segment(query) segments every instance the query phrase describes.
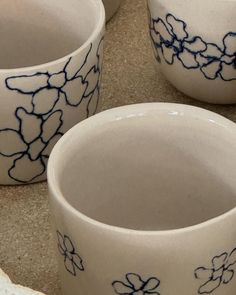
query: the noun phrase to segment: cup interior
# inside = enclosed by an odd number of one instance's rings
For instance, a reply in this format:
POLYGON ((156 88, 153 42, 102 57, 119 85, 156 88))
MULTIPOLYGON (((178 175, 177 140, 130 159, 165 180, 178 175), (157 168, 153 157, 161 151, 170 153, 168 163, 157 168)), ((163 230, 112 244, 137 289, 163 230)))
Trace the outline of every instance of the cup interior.
POLYGON ((0 0, 0 39, 1 43, 0 58, 0 69, 11 69, 39 65, 61 58, 73 52, 86 42, 96 28, 101 17, 101 2, 92 0, 33 0, 0 0))
POLYGON ((236 129, 234 124, 226 119, 213 113, 193 107, 175 106, 165 107, 152 105, 147 112, 143 112, 142 107, 131 109, 130 115, 123 116, 122 108, 106 118, 106 112, 84 122, 73 129, 65 140, 58 144, 52 165, 56 176, 56 183, 63 197, 72 206, 81 213, 93 219, 106 224, 136 230, 166 230, 182 228, 198 224, 220 215, 235 207, 236 203, 236 129))

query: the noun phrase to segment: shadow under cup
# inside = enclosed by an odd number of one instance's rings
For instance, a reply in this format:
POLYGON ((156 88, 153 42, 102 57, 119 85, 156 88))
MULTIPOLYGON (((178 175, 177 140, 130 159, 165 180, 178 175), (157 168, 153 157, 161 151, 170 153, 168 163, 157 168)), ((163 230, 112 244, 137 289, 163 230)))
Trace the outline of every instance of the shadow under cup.
POLYGON ((65 56, 76 50, 87 41, 95 29, 98 21, 99 14, 95 12, 94 4, 90 1, 68 0, 70 1, 58 0, 49 1, 45 0, 1 0, 0 7, 0 38, 1 42, 0 61, 0 69, 10 69, 26 67, 44 64, 48 62, 56 60, 65 56))
POLYGON ((236 171, 235 159, 236 141, 236 129, 233 123, 217 115, 207 111, 192 107, 168 104, 150 104, 146 105, 125 107, 105 112, 83 122, 71 130, 56 148, 52 159, 55 180, 60 192, 71 206, 88 217, 95 220, 109 225, 138 230, 165 230, 183 228, 198 224, 225 213, 236 206, 236 183, 235 179, 236 171))

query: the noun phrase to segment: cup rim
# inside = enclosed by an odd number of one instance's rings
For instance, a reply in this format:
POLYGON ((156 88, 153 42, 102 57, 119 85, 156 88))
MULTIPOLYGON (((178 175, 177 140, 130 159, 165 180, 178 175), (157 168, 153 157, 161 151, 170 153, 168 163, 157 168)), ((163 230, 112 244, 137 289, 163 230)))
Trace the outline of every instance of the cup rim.
POLYGON ((224 213, 197 224, 180 228, 164 230, 137 230, 114 225, 110 225, 100 221, 96 220, 77 210, 69 203, 63 195, 58 183, 58 180, 54 171, 55 162, 57 162, 64 144, 76 135, 78 129, 83 128, 83 125, 88 126, 96 126, 98 122, 102 122, 107 123, 113 116, 113 119, 119 120, 122 113, 128 115, 133 108, 141 107, 143 109, 148 111, 161 109, 166 111, 171 110, 187 111, 190 115, 198 114, 197 118, 205 119, 210 122, 221 126, 222 127, 235 129, 236 134, 236 124, 232 121, 223 116, 211 111, 198 107, 184 104, 174 103, 164 103, 157 102, 153 103, 143 103, 121 106, 104 111, 79 123, 72 128, 57 142, 52 151, 48 162, 47 173, 48 185, 51 199, 55 199, 59 204, 73 215, 89 225, 125 234, 157 236, 156 235, 164 236, 172 234, 180 234, 205 228, 221 221, 236 213, 236 206, 224 213))
POLYGON ((16 68, 4 69, 0 68, 0 74, 5 73, 26 72, 35 71, 39 71, 43 68, 48 67, 61 63, 65 62, 69 59, 67 58, 73 57, 81 52, 86 48, 90 45, 89 44, 93 42, 102 30, 105 24, 105 9, 102 0, 82 0, 86 2, 89 1, 93 4, 95 10, 99 16, 99 18, 97 22, 97 24, 87 40, 79 47, 75 50, 61 57, 45 63, 33 65, 34 66, 29 66, 16 68))

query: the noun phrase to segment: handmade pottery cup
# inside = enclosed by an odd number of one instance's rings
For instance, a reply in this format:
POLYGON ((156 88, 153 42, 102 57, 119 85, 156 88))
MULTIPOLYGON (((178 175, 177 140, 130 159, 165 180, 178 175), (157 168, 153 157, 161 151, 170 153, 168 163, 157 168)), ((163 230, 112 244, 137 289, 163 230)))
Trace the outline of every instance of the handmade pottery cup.
POLYGON ((106 20, 109 21, 114 14, 115 14, 119 7, 121 2, 121 0, 103 0, 104 6, 105 6, 106 16, 106 20))
POLYGON ((206 102, 224 104, 236 103, 236 20, 234 16, 234 12, 236 8, 236 1, 212 0, 201 0, 197 1, 185 0, 177 0, 173 1, 163 0, 148 0, 148 5, 150 13, 150 33, 157 60, 161 69, 168 80, 178 89, 184 93, 192 97, 206 102))
POLYGON ((184 105, 152 103, 122 107, 101 113, 80 123, 69 131, 56 145, 49 159, 48 178, 52 211, 54 216, 63 292, 64 295, 118 294, 122 295, 137 294, 171 294, 192 295, 198 294, 233 295, 236 290, 236 278, 234 274, 236 267, 236 180, 236 124, 216 114, 199 108, 184 105))
POLYGON ((37 0, 33 1, 29 0, 22 1, 16 0, 1 0, 0 5, 0 25, 2 29, 0 33, 1 44, 0 61, 0 161, 0 184, 20 184, 44 180, 46 176, 45 170, 50 152, 57 140, 69 129, 80 121, 97 112, 99 101, 100 83, 105 15, 102 2, 95 0, 37 0))

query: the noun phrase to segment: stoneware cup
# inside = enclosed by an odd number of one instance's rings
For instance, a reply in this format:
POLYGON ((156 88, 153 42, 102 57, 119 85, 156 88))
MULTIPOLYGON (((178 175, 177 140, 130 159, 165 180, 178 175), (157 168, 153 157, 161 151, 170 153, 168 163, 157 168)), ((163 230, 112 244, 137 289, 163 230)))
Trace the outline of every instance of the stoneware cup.
POLYGON ((102 2, 97 0, 27 0, 23 1, 15 0, 1 0, 0 5, 0 24, 1 28, 0 35, 1 42, 0 61, 0 184, 22 184, 44 180, 47 162, 51 149, 57 141, 67 130, 80 121, 96 113, 99 102, 100 83, 105 15, 102 2))
POLYGON ((55 222, 63 295, 91 295, 95 294, 144 295, 152 294, 159 295, 193 295, 200 294, 231 295, 236 293, 236 208, 236 180, 236 124, 214 113, 194 107, 184 105, 152 103, 122 107, 104 112, 82 122, 72 129, 58 142, 49 159, 48 176, 52 210, 55 222))
POLYGON ((168 80, 177 88, 184 93, 192 97, 206 102, 224 104, 236 103, 236 21, 234 14, 236 7, 236 1, 222 0, 200 0, 196 1, 188 0, 177 0, 173 1, 163 0, 148 0, 148 4, 150 15, 150 33, 157 60, 161 69, 168 80))
POLYGON ((121 2, 121 0, 103 0, 104 6, 105 6, 106 16, 106 20, 109 21, 114 14, 115 14, 119 7, 121 2))

